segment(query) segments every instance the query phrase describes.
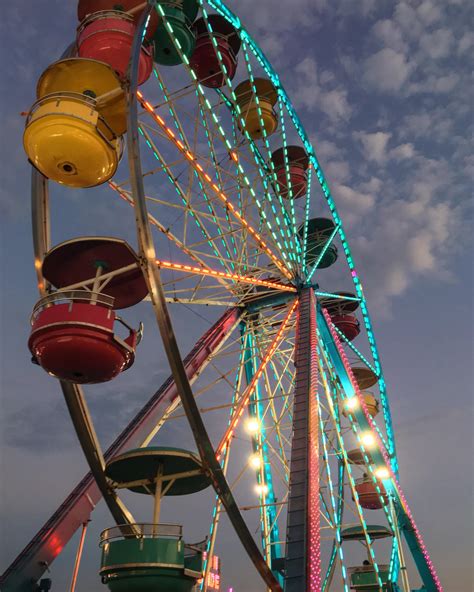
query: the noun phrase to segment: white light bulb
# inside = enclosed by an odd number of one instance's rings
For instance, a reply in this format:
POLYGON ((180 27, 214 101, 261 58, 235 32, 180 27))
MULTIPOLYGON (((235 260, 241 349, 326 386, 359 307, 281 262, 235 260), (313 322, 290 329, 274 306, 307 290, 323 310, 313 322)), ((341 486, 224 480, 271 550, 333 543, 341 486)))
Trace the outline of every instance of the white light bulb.
POLYGON ((351 397, 346 400, 345 405, 346 409, 351 410, 355 409, 359 406, 359 402, 357 397, 355 396, 353 397, 351 397))
POLYGON ((389 478, 390 474, 387 468, 385 467, 381 467, 377 469, 376 469, 374 474, 375 474, 376 477, 380 479, 385 479, 389 478))
POLYGON ((246 425, 246 430, 250 433, 255 433, 259 431, 260 426, 258 420, 255 418, 251 418, 247 420, 246 425))
POLYGON ((361 442, 362 442, 364 446, 369 448, 374 446, 376 442, 375 438, 373 434, 369 432, 370 433, 366 433, 361 436, 361 442))
POLYGON ((249 463, 252 467, 256 469, 260 468, 261 464, 262 464, 260 456, 257 454, 253 454, 249 459, 249 463))

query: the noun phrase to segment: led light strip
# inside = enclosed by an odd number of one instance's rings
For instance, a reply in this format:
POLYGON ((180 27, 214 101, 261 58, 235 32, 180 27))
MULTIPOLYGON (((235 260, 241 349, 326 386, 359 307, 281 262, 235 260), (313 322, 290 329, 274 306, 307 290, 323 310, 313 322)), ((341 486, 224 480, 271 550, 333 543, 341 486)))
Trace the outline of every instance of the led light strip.
POLYGON ((141 92, 137 90, 137 96, 141 104, 150 114, 170 139, 191 164, 196 171, 207 181, 214 192, 230 211, 234 216, 252 236, 260 246, 288 279, 292 279, 292 274, 285 266, 283 262, 274 254, 259 234, 235 208, 223 191, 220 190, 216 183, 213 183, 210 176, 197 161, 195 155, 189 150, 187 150, 183 143, 177 139, 175 134, 172 129, 167 126, 164 120, 160 115, 156 114, 152 105, 147 101, 145 101, 141 92))
MULTIPOLYGON (((188 149, 189 145, 186 139, 185 135, 172 101, 171 100, 164 82, 157 69, 154 67, 153 72, 165 100, 168 104, 168 111, 173 120, 175 127, 182 142, 188 149)), ((197 180, 198 184, 208 208, 210 214, 214 217, 214 221, 216 225, 218 234, 221 235, 220 225, 217 220, 211 202, 199 176, 195 169, 194 174, 197 180)), ((209 240, 209 233, 197 216, 193 212, 192 216, 196 223, 207 240, 213 251, 219 256, 217 249, 209 240)), ((174 185, 180 197, 185 205, 189 205, 185 194, 181 192, 180 187, 178 187, 174 178, 168 170, 169 178, 174 185)), ((232 261, 233 258, 230 253, 226 242, 222 236, 221 237, 221 242, 227 254, 227 258, 231 263, 231 267, 234 268, 232 261)), ((149 146, 158 160, 162 161, 162 158, 154 151, 152 146, 149 146)), ((203 123, 205 121, 203 117, 203 123)))
MULTIPOLYGON (((242 52, 244 56, 248 74, 257 111, 262 132, 262 140, 266 148, 267 156, 267 166, 271 168, 271 173, 275 187, 278 187, 278 183, 272 156, 271 150, 260 104, 260 100, 258 94, 255 84, 255 79, 252 70, 246 44, 244 39, 242 39, 242 52)), ((284 204, 283 199, 279 191, 277 189, 276 196, 282 210, 283 217, 287 224, 287 233, 288 237, 293 243, 295 248, 293 252, 289 250, 290 259, 296 262, 296 255, 299 245, 295 228, 291 229, 291 219, 284 204)), ((232 96, 235 102, 236 107, 240 117, 241 126, 255 156, 257 157, 255 143, 248 132, 246 126, 241 109, 234 91, 232 91, 232 96)), ((278 226, 282 226, 277 213, 274 211, 276 221, 278 226)), ((264 176, 262 180, 266 190, 268 191, 267 183, 264 176)), ((288 244, 285 237, 285 246, 289 249, 288 244)))
MULTIPOLYGON (((361 438, 361 429, 350 412, 348 418, 350 422, 352 431, 361 450, 368 473, 376 490, 380 503, 392 531, 395 532, 395 528, 390 511, 385 502, 380 485, 380 480, 378 480, 374 472, 373 462, 369 457, 361 438)), ((336 375, 335 369, 330 360, 329 354, 321 338, 320 343, 323 354, 324 361, 332 378, 333 386, 336 385, 334 390, 335 400, 344 399, 344 393, 341 391, 341 387, 335 379, 336 375)), ((389 575, 390 581, 396 581, 396 575, 394 576, 395 565, 393 560, 396 549, 396 538, 392 546, 392 556, 389 575)), ((343 442, 344 440, 339 421, 339 417, 337 417, 338 422, 336 428, 343 442)), ((351 473, 350 463, 347 467, 348 473, 351 473)), ((324 370, 321 365, 321 371, 324 376, 326 375, 324 370)), ((382 437, 380 432, 377 427, 378 434, 382 437)), ((335 411, 337 411, 337 406, 335 406, 335 411)))
POLYGON ((265 368, 275 352, 294 312, 298 304, 298 299, 295 300, 282 323, 276 336, 264 356, 262 361, 251 382, 242 396, 237 405, 228 429, 221 440, 216 450, 216 456, 219 459, 230 440, 248 402, 257 385, 258 381, 263 373, 265 368))
POLYGON ((340 227, 340 224, 335 226, 335 227, 325 245, 319 255, 310 272, 307 276, 306 281, 310 282, 311 278, 318 267, 332 242, 340 227))
POLYGON ((233 274, 225 272, 216 271, 205 267, 198 267, 159 260, 158 259, 154 261, 161 268, 171 269, 196 274, 207 275, 213 277, 228 279, 238 282, 243 283, 260 286, 263 286, 284 291, 296 293, 296 287, 291 286, 246 276, 242 276, 238 274, 233 274))
MULTIPOLYGON (((202 9, 202 13, 207 25, 220 67, 225 75, 225 82, 234 103, 232 103, 226 95, 219 90, 218 93, 233 115, 233 121, 240 120, 240 130, 247 140, 250 149, 253 155, 255 163, 258 168, 263 187, 265 188, 264 194, 270 205, 279 231, 289 255, 289 258, 294 260, 295 258, 289 247, 284 231, 270 193, 266 179, 266 164, 263 158, 246 128, 245 121, 242 117, 241 110, 236 97, 232 82, 227 75, 226 70, 219 47, 213 32, 211 24, 208 19, 208 14, 203 4, 203 0, 199 0, 202 9)), ((260 120, 261 127, 263 132, 263 139, 269 149, 268 141, 266 137, 265 127, 262 122, 261 113, 255 87, 253 82, 253 78, 244 43, 242 49, 245 58, 250 80, 255 97, 260 120)), ((270 223, 254 190, 247 181, 247 178, 244 173, 244 179, 262 215, 265 219, 265 222, 277 242, 277 246, 281 249, 281 246, 273 231, 270 223)), ((288 223, 290 221, 281 197, 277 192, 277 197, 279 201, 282 212, 283 218, 287 224, 287 237, 292 240, 292 233, 288 223)), ((243 173, 243 168, 239 165, 239 170, 243 173)), ((282 251, 283 256, 286 260, 286 253, 282 251)), ((273 173, 274 181, 276 181, 276 177, 273 173)), ((225 138, 222 139, 226 142, 225 138)))
MULTIPOLYGON (((334 487, 332 481, 331 470, 329 462, 329 456, 325 428, 322 417, 319 394, 317 392, 316 394, 318 405, 318 413, 321 437, 324 453, 323 457, 325 462, 325 466, 327 477, 328 486, 333 512, 335 527, 335 537, 336 549, 340 559, 343 582, 344 588, 344 592, 349 592, 349 586, 347 582, 347 573, 344 563, 344 559, 341 536, 341 528, 338 509, 336 506, 334 487)), ((328 568, 326 577, 322 585, 322 590, 325 590, 330 572, 331 564, 328 568)), ((342 477, 342 468, 338 471, 340 481, 342 477)), ((324 370, 320 364, 320 372, 324 374, 324 370)), ((335 561, 336 555, 334 555, 333 559, 335 561)), ((326 382, 324 382, 324 387, 326 387, 326 382)))
POLYGON ((438 591, 443 592, 443 589, 420 532, 416 524, 404 494, 397 479, 388 454, 378 433, 375 425, 372 419, 351 369, 349 361, 337 336, 331 325, 330 316, 328 312, 323 309, 323 314, 325 317, 336 346, 347 373, 351 381, 352 385, 360 404, 362 410, 368 423, 371 428, 379 450, 384 460, 386 468, 389 474, 388 480, 391 480, 397 493, 405 513, 409 520, 415 534, 421 552, 438 591))
MULTIPOLYGON (((329 356, 321 355, 321 351, 318 345, 318 351, 320 362, 321 375, 323 380, 324 388, 329 408, 336 431, 337 439, 347 473, 350 488, 353 498, 356 503, 357 514, 364 533, 365 540, 380 590, 383 590, 383 583, 381 579, 379 568, 372 545, 372 540, 369 534, 367 524, 359 500, 359 496, 356 488, 356 484, 348 458, 340 426, 337 415, 337 408, 334 404, 330 391, 329 386, 321 361, 323 358, 329 368, 329 356)), ((318 337, 318 343, 324 347, 324 342, 317 329, 318 337)))
POLYGON ((351 252, 345 236, 341 221, 327 182, 316 155, 315 151, 301 122, 291 103, 285 90, 282 85, 278 76, 260 49, 250 35, 243 27, 239 18, 220 0, 207 0, 208 4, 231 23, 250 47, 255 57, 271 80, 285 105, 297 132, 307 152, 332 215, 335 223, 340 224, 339 233, 341 241, 357 294, 361 302, 361 310, 366 327, 370 346, 379 378, 379 386, 384 417, 386 425, 388 443, 394 471, 398 473, 398 464, 390 410, 377 347, 361 284, 357 274, 351 252))

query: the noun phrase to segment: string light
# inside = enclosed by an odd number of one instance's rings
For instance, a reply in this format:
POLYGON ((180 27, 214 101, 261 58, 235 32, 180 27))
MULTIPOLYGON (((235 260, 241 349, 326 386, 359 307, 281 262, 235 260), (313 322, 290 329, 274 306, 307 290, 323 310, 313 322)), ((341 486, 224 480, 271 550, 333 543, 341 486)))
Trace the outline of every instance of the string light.
POLYGON ((159 267, 176 270, 184 272, 194 273, 227 279, 230 279, 238 282, 267 287, 284 291, 295 292, 297 290, 293 286, 246 276, 213 270, 206 267, 199 267, 159 260, 154 261, 159 267))
POLYGON ((256 485, 255 490, 259 495, 264 495, 268 493, 268 486, 265 484, 258 484, 260 485, 256 485))
POLYGON ((243 396, 239 400, 239 402, 235 409, 235 412, 231 419, 230 424, 216 450, 216 456, 219 459, 233 435, 234 430, 242 415, 245 407, 248 403, 253 392, 268 363, 272 358, 280 342, 292 316, 298 304, 298 299, 295 300, 282 323, 272 343, 266 352, 260 365, 252 380, 243 396))
MULTIPOLYGON (((437 591, 442 592, 443 588, 437 574, 433 563, 429 555, 420 532, 414 520, 414 518, 408 505, 406 498, 393 470, 390 470, 390 477, 394 485, 394 492, 398 495, 401 507, 402 507, 412 526, 419 549, 425 561, 437 591)), ((363 413, 367 422, 372 429, 376 429, 375 424, 360 393, 360 390, 354 376, 347 358, 338 337, 331 325, 330 315, 323 308, 323 313, 336 346, 346 371, 350 379, 357 397, 360 399, 363 413)), ((387 468, 391 466, 389 455, 380 441, 379 446, 381 454, 386 464, 387 468)), ((365 304, 361 301, 361 307, 365 304)))

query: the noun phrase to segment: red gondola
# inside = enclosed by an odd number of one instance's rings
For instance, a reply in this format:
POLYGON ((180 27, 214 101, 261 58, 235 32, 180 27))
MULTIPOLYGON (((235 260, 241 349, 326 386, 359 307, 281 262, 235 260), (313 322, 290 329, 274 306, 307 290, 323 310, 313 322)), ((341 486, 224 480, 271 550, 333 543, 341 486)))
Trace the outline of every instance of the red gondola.
POLYGON ((339 331, 350 341, 354 340, 358 336, 360 332, 360 324, 358 319, 353 315, 335 315, 331 316, 331 320, 339 331))
POLYGON ((39 301, 34 311, 32 321, 32 331, 28 344, 34 360, 49 373, 61 379, 79 383, 97 383, 109 381, 133 364, 137 342, 137 332, 127 326, 129 333, 125 340, 114 334, 114 323, 118 320, 125 325, 112 309, 113 299, 103 294, 95 294, 85 291, 73 291, 69 293, 56 292, 39 301))
POLYGON ((380 490, 379 494, 374 483, 368 476, 364 476, 362 479, 357 481, 355 486, 359 499, 360 505, 365 509, 372 509, 370 510, 380 509, 388 503, 388 496, 381 482, 378 482, 378 486, 380 490))
POLYGON ((96 383, 108 381, 132 365, 141 331, 132 329, 115 313, 115 309, 129 307, 141 301, 148 294, 147 286, 140 268, 137 255, 125 241, 107 237, 80 237, 57 245, 46 254, 42 266, 42 272, 47 282, 59 289, 39 301, 34 309, 32 317, 32 330, 28 344, 34 360, 49 373, 61 379, 79 383, 96 383), (118 322, 126 329, 128 334, 123 339, 115 331, 118 322))
POLYGON ((196 36, 196 45, 190 61, 191 66, 195 72, 200 83, 204 86, 212 88, 219 88, 225 85, 225 76, 216 52, 220 53, 222 64, 229 79, 233 79, 237 69, 237 55, 240 49, 241 41, 235 28, 222 16, 215 14, 210 14, 207 19, 212 30, 212 37, 203 18, 198 19, 193 25, 193 29, 196 36), (213 45, 213 37, 217 46, 213 45))
POLYGON ((273 152, 271 157, 275 170, 278 186, 278 190, 281 196, 287 200, 290 196, 294 199, 300 198, 306 194, 307 184, 307 172, 309 163, 309 159, 305 150, 299 146, 282 147, 273 152))
MULTIPOLYGON (((77 37, 77 49, 79 57, 97 60, 109 64, 118 74, 123 79, 126 75, 129 63, 134 34, 136 26, 132 17, 125 12, 112 10, 95 12, 84 19, 78 28, 77 37)), ((153 55, 142 45, 139 61, 138 83, 143 84, 151 74, 153 66, 153 55)))
MULTIPOLYGON (((121 11, 132 15, 136 24, 141 14, 145 7, 143 0, 120 0, 118 3, 117 0, 79 0, 77 13, 79 22, 83 21, 88 16, 99 11, 114 10, 121 11)), ((147 41, 151 40, 157 28, 159 21, 159 17, 156 10, 152 10, 145 37, 147 41)))

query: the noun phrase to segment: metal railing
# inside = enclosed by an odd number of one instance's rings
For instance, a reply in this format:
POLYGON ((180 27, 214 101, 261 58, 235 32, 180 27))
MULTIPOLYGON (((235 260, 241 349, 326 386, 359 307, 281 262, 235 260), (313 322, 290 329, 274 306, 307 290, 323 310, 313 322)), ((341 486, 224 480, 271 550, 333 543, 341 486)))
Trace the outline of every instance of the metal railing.
POLYGON ((37 302, 33 310, 30 321, 33 323, 38 315, 42 310, 51 306, 68 302, 72 303, 80 301, 85 302, 90 302, 94 304, 98 304, 108 308, 112 308, 114 304, 115 298, 106 294, 84 290, 79 290, 61 291, 59 290, 48 295, 37 302))
POLYGON ((112 527, 103 531, 100 536, 100 546, 115 540, 131 538, 143 539, 144 538, 167 538, 182 539, 182 526, 174 524, 126 524, 112 527))

